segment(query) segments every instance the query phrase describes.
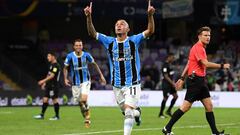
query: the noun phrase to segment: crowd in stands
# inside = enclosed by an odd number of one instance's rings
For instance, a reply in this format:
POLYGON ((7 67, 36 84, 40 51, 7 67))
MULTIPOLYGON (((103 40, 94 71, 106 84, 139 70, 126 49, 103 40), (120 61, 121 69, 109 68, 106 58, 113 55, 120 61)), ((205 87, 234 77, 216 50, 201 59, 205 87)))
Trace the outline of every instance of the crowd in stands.
MULTIPOLYGON (((176 59, 173 65, 175 72, 175 80, 177 80, 183 69, 187 61, 188 53, 190 48, 192 44, 187 42, 183 44, 179 45, 174 45, 172 40, 170 39, 165 42, 159 41, 145 41, 140 49, 141 62, 141 66, 142 86, 144 90, 161 90, 161 81, 162 77, 161 72, 161 67, 168 53, 171 52, 175 54, 176 59)), ((214 62, 221 63, 225 61, 229 62, 232 66, 230 70, 208 70, 207 76, 206 80, 211 91, 240 91, 240 41, 231 41, 226 44, 220 46, 218 50, 215 53, 207 55, 209 60, 214 62)), ((108 61, 106 51, 100 44, 93 40, 90 41, 85 42, 84 46, 85 50, 90 52, 93 56, 103 72, 109 85, 103 86, 99 83, 97 73, 94 73, 91 69, 92 83, 92 90, 108 89, 112 89, 110 83, 108 61)), ((51 50, 57 51, 62 64, 68 52, 72 51, 72 46, 71 42, 67 40, 57 41, 52 41, 45 43, 46 49, 51 50)))

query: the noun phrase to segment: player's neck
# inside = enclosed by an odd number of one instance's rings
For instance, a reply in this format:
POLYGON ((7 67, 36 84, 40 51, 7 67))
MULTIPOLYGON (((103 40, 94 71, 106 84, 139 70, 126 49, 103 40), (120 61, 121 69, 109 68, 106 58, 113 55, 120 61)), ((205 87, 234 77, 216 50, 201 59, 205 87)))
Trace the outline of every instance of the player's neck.
POLYGON ((81 56, 82 55, 82 51, 78 52, 75 51, 75 53, 77 56, 81 56))
POLYGON ((199 41, 202 45, 205 49, 206 48, 207 44, 206 44, 199 40, 199 41))
POLYGON ((52 64, 57 63, 57 60, 54 60, 50 63, 52 64))
POLYGON ((123 41, 127 38, 127 34, 118 34, 117 37, 117 41, 123 42, 121 41, 123 41))

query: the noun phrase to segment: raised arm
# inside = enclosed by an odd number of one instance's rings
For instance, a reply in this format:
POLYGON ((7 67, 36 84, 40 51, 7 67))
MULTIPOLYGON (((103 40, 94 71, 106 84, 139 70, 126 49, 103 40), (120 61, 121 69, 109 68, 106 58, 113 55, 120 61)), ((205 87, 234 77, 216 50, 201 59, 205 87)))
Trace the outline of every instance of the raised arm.
POLYGON ((87 26, 88 34, 92 37, 96 39, 97 33, 92 22, 92 15, 91 17, 92 11, 92 2, 90 2, 90 5, 85 8, 84 11, 86 16, 87 26))
POLYGON ((151 36, 154 32, 155 30, 155 25, 153 16, 155 12, 155 8, 152 6, 151 5, 151 0, 149 0, 148 3, 148 11, 147 9, 148 15, 148 26, 146 30, 144 31, 144 35, 147 37, 151 36))

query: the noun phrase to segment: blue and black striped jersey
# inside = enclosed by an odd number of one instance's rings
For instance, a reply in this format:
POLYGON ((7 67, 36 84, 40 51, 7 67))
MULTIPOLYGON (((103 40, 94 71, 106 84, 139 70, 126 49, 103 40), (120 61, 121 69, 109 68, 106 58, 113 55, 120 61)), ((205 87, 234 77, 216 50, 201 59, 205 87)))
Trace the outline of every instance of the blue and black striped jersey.
POLYGON ((117 39, 113 37, 107 36, 103 34, 99 33, 97 33, 97 40, 101 42, 105 48, 106 48, 109 59, 110 66, 111 82, 113 86, 118 87, 129 86, 140 83, 140 60, 139 53, 138 49, 140 45, 142 40, 145 38, 144 33, 142 33, 128 37, 122 42, 117 41, 117 39))
POLYGON ((64 64, 65 66, 69 66, 69 70, 73 85, 77 85, 77 86, 84 82, 85 82, 90 80, 90 76, 88 68, 88 64, 89 62, 92 63, 94 62, 94 60, 90 53, 86 52, 83 51, 81 56, 77 56, 74 52, 69 53, 66 58, 64 64))

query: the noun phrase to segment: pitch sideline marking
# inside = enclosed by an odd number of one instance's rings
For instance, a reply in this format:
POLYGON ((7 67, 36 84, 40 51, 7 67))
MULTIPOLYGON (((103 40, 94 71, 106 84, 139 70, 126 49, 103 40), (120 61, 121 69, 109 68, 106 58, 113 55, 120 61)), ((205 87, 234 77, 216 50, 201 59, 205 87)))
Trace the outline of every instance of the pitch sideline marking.
POLYGON ((0 112, 0 114, 12 114, 14 112, 8 111, 4 111, 0 112))
MULTIPOLYGON (((111 133, 119 133, 124 131, 122 130, 107 130, 109 131, 105 130, 107 131, 97 131, 93 132, 81 133, 77 133, 63 134, 66 135, 89 135, 96 134, 111 133)), ((187 128, 207 128, 210 126, 208 125, 197 125, 193 126, 186 126, 174 127, 174 129, 187 128)), ((135 131, 149 131, 158 130, 162 130, 162 128, 145 128, 143 129, 135 129, 131 130, 134 132, 135 131)), ((228 126, 228 128, 232 128, 230 127, 233 126, 240 124, 240 123, 229 123, 225 124, 216 124, 219 126, 228 126)))

